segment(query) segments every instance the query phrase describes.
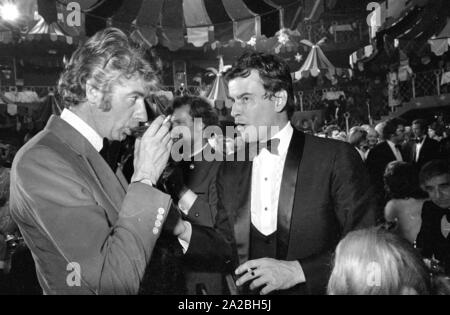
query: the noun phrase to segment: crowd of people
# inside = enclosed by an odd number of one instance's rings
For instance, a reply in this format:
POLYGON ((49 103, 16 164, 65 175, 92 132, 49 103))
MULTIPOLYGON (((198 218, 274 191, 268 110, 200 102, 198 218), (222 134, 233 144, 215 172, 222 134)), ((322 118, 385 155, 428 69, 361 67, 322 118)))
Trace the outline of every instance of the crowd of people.
POLYGON ((225 75, 233 105, 231 115, 235 122, 230 135, 226 126, 220 126, 217 114, 208 101, 199 96, 176 97, 167 109, 148 102, 148 95, 158 89, 158 79, 152 66, 120 30, 108 28, 93 36, 73 54, 60 78, 59 91, 65 108, 61 115, 51 117, 45 129, 28 141, 15 156, 11 169, 3 169, 0 190, 0 285, 8 284, 3 293, 86 294, 364 294, 447 294, 450 271, 450 164, 448 131, 437 138, 432 125, 418 118, 409 128, 403 119, 393 118, 374 127, 366 125, 353 127, 348 134, 338 126, 329 126, 320 131, 309 132, 306 123, 297 129, 291 124, 295 103, 291 73, 287 65, 273 55, 253 52, 242 55, 225 75), (28 279, 18 278, 15 263, 26 267, 28 279))

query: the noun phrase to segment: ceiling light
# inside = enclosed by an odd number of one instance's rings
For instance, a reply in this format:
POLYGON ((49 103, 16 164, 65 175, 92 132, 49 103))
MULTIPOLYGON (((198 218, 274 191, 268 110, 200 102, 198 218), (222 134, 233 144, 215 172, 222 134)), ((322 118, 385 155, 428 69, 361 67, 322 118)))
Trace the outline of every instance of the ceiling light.
POLYGON ((11 3, 6 3, 0 6, 0 14, 3 19, 7 21, 15 21, 19 16, 19 11, 16 5, 15 5, 11 3))

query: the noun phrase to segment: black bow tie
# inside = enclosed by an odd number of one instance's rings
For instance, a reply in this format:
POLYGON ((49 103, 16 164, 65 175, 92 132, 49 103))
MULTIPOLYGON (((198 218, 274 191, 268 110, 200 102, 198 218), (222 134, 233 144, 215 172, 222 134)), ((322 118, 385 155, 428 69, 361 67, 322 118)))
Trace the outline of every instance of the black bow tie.
POLYGON ((262 149, 266 149, 268 151, 272 154, 276 155, 280 155, 279 154, 278 148, 280 143, 280 139, 276 138, 274 139, 272 139, 266 142, 258 142, 257 145, 257 149, 258 155, 260 154, 262 149))
POLYGON ((103 138, 103 144, 102 148, 99 152, 102 157, 106 160, 108 159, 108 153, 109 145, 109 141, 105 138, 103 138))
POLYGON ((418 144, 422 143, 422 139, 418 138, 415 139, 416 144, 418 144))
POLYGON ((108 139, 104 138, 103 141, 103 146, 99 153, 114 172, 116 171, 117 167, 117 166, 111 155, 110 148, 111 147, 110 143, 108 139))

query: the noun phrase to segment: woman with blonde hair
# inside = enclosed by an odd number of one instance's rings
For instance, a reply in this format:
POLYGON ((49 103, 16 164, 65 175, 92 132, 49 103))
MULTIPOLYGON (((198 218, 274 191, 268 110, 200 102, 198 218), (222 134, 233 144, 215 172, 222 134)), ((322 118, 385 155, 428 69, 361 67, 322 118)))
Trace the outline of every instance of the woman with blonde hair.
POLYGON ((420 256, 416 251, 407 241, 383 228, 370 228, 349 233, 339 244, 336 250, 333 270, 328 285, 328 294, 333 295, 430 295, 430 278, 426 268, 420 256))

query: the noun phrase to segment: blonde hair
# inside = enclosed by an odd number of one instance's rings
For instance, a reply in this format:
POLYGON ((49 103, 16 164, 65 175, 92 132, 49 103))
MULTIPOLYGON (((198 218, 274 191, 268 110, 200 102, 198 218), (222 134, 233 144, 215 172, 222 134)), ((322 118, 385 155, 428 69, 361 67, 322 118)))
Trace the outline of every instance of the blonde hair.
POLYGON ((411 289, 422 296, 430 293, 430 280, 425 266, 420 256, 407 241, 382 228, 372 228, 349 233, 339 244, 336 250, 333 270, 328 285, 328 294, 335 295, 395 295, 402 294, 404 289, 411 289))

